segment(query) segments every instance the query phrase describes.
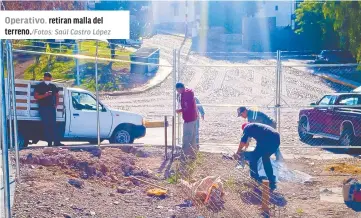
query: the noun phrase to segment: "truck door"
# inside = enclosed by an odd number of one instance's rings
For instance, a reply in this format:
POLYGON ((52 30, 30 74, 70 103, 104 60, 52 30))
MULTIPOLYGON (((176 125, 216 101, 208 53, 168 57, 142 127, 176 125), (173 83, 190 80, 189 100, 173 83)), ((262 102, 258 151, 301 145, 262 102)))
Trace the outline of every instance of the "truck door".
MULTIPOLYGON (((77 138, 97 138, 97 124, 96 99, 91 95, 87 93, 73 91, 71 92, 70 113, 71 121, 69 129, 69 136, 77 138)), ((101 138, 106 138, 109 136, 112 126, 112 113, 101 104, 99 105, 100 135, 101 138)))
POLYGON ((360 96, 358 95, 343 95, 341 96, 340 96, 336 103, 338 107, 334 108, 333 113, 332 126, 333 126, 331 134, 335 135, 340 136, 341 132, 340 133, 341 126, 343 122, 348 121, 353 124, 356 124, 356 121, 359 115, 355 112, 360 110, 357 106, 359 101, 360 101, 360 96), (344 105, 346 107, 340 107, 340 106, 344 105))
POLYGON ((319 101, 316 108, 310 112, 309 117, 310 128, 311 132, 316 133, 325 133, 325 129, 327 129, 328 118, 327 113, 328 108, 332 103, 334 96, 330 95, 326 95, 319 101))

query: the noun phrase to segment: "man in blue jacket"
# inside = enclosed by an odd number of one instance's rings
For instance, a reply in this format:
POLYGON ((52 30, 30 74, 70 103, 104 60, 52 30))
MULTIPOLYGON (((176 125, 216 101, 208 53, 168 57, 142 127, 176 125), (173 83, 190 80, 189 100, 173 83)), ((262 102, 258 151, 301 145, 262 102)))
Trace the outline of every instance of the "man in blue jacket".
POLYGON ((243 149, 247 149, 249 145, 250 138, 254 138, 257 142, 255 150, 251 153, 250 166, 250 176, 259 183, 261 183, 261 179, 258 173, 258 161, 262 158, 264 169, 267 177, 269 181, 270 189, 275 191, 276 187, 276 178, 274 175, 270 157, 272 155, 279 149, 280 143, 280 136, 278 132, 273 128, 267 125, 259 123, 245 123, 242 125, 243 135, 240 141, 239 147, 234 157, 238 160, 243 149))
MULTIPOLYGON (((277 125, 276 121, 271 118, 271 117, 260 111, 252 110, 245 107, 240 107, 237 109, 238 117, 243 117, 241 118, 247 119, 248 122, 253 123, 259 123, 267 125, 275 129, 277 129, 277 125)), ((283 157, 279 149, 278 149, 276 153, 275 152, 276 160, 278 161, 282 161, 283 159, 283 157)))

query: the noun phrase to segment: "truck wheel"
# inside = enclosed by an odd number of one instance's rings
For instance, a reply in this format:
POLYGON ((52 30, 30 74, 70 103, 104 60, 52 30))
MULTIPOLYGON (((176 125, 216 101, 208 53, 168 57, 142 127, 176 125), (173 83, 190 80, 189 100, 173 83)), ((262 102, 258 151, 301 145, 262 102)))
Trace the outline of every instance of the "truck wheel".
POLYGON ((307 128, 308 124, 307 119, 303 118, 299 121, 298 128, 298 133, 301 140, 301 141, 305 142, 309 142, 312 138, 313 137, 312 135, 308 133, 307 128))
POLYGON ((111 143, 116 144, 130 144, 134 142, 134 138, 131 135, 129 130, 122 128, 118 128, 120 129, 116 129, 113 134, 111 139, 110 140, 111 143))
POLYGON ((351 146, 353 144, 354 134, 352 130, 353 129, 348 128, 344 128, 344 129, 341 134, 339 141, 339 144, 342 146, 351 146))

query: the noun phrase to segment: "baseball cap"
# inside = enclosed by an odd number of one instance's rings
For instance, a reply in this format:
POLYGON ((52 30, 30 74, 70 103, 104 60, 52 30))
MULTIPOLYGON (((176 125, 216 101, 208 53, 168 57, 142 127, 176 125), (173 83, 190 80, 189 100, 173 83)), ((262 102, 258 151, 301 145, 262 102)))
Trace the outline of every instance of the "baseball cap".
POLYGON ((44 75, 44 77, 48 77, 52 78, 52 76, 50 72, 45 72, 44 75))
POLYGON ((240 117, 242 113, 246 110, 247 110, 247 108, 242 106, 243 107, 240 107, 237 109, 238 117, 240 117))
POLYGON ((242 130, 244 130, 247 125, 251 123, 247 122, 245 123, 243 123, 242 126, 242 130))
POLYGON ((184 84, 179 82, 179 83, 176 84, 176 89, 183 88, 185 88, 184 84))

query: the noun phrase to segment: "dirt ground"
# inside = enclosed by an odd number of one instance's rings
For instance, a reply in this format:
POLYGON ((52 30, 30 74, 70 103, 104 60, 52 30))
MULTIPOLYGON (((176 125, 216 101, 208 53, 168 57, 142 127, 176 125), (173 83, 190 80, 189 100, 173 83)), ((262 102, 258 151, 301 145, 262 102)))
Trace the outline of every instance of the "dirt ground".
MULTIPOLYGON (((138 217, 253 217, 262 217, 261 204, 261 191, 250 186, 248 167, 236 169, 236 161, 231 160, 220 154, 200 153, 195 162, 189 165, 187 177, 177 174, 179 164, 177 160, 172 163, 163 159, 163 148, 124 146, 120 148, 86 149, 60 149, 52 148, 25 150, 21 151, 21 168, 22 182, 17 184, 13 209, 13 217, 138 217), (195 204, 189 204, 185 201, 189 193, 179 181, 181 176, 190 182, 195 182, 207 176, 220 176, 225 191, 223 208, 216 209, 195 204), (162 197, 152 197, 147 195, 147 191, 154 187, 137 179, 146 181, 168 189, 167 195, 162 197)), ((342 160, 322 161, 303 159, 296 159, 286 162, 287 169, 298 170, 313 176, 312 180, 303 184, 290 181, 278 183, 278 188, 270 197, 271 217, 361 217, 360 213, 348 207, 343 203, 332 203, 320 201, 320 190, 325 188, 342 187, 343 180, 352 177, 361 178, 357 167, 361 166, 361 160, 355 158, 351 160, 342 160)), ((209 205, 218 199, 211 199, 209 205)))

